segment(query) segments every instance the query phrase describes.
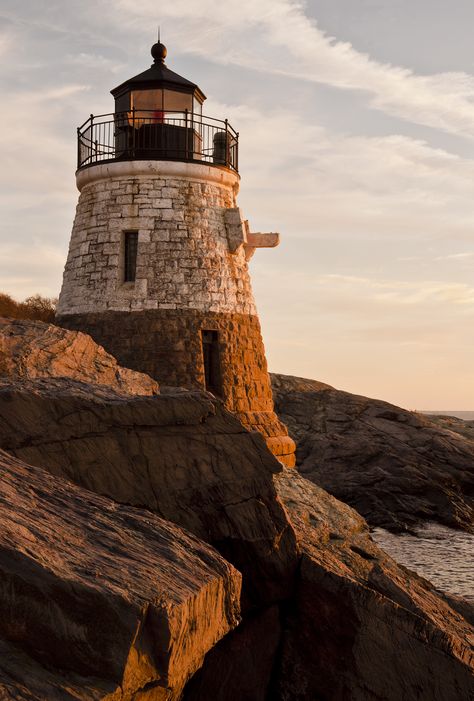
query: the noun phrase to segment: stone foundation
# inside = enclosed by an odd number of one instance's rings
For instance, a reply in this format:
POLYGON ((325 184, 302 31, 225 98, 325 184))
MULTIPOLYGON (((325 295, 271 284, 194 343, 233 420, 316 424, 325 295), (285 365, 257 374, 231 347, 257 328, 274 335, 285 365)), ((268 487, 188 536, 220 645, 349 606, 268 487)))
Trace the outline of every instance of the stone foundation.
POLYGON ((162 385, 176 386, 192 389, 206 389, 201 330, 218 331, 221 384, 220 396, 227 408, 235 414, 249 430, 257 430, 264 436, 270 450, 286 465, 294 466, 294 443, 273 410, 273 399, 258 316, 239 314, 207 312, 191 309, 175 310, 160 309, 129 312, 109 311, 97 313, 74 314, 58 316, 57 323, 65 328, 87 332, 124 366, 147 373, 162 385))

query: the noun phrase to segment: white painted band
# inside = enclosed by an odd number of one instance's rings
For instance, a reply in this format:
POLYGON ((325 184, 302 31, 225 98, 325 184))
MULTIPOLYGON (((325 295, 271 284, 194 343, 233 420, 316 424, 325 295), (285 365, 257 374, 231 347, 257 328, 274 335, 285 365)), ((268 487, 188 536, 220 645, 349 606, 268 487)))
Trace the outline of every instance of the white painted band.
POLYGON ((139 176, 146 176, 154 178, 167 177, 202 182, 209 182, 233 189, 236 195, 239 188, 240 176, 236 173, 227 169, 201 163, 174 161, 140 160, 121 161, 99 164, 80 169, 76 173, 76 183, 80 192, 86 184, 98 181, 139 176))

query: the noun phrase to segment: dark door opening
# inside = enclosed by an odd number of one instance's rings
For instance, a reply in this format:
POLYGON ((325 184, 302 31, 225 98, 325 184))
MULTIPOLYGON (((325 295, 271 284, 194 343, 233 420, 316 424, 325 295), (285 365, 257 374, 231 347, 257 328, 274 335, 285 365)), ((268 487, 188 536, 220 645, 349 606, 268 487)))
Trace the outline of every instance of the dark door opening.
POLYGON ((212 330, 201 330, 202 345, 206 390, 218 396, 222 396, 222 384, 220 363, 219 350, 219 335, 218 331, 212 330))

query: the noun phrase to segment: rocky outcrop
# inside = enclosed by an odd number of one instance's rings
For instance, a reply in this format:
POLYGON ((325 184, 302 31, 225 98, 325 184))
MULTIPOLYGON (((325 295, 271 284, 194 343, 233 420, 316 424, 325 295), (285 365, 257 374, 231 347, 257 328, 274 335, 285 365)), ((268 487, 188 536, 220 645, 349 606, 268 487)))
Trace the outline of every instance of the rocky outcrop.
POLYGON ((288 427, 290 434, 297 442, 297 462, 300 473, 356 509, 373 525, 396 531, 410 529, 422 520, 433 520, 449 526, 474 531, 474 439, 449 426, 424 415, 407 411, 385 402, 351 394, 314 381, 274 374, 272 379, 277 413, 288 427))
POLYGON ((397 564, 372 541, 366 522, 352 509, 293 471, 287 470, 275 476, 278 493, 296 530, 301 557, 293 596, 280 606, 279 617, 273 608, 246 619, 208 653, 203 665, 185 688, 184 701, 327 701, 395 701, 417 699, 421 701, 451 701, 474 698, 474 629, 431 584, 397 564))
POLYGON ((148 376, 119 366, 115 358, 94 342, 88 335, 79 332, 71 333, 54 325, 41 322, 0 318, 0 376, 7 376, 11 378, 26 379, 67 377, 74 380, 106 386, 122 393, 141 395, 153 395, 159 393, 158 384, 148 376))
MULTIPOLYGON (((161 537, 156 515, 184 527, 194 534, 188 553, 210 565, 211 578, 215 563, 194 548, 195 536, 212 545, 243 574, 242 620, 233 631, 237 609, 222 604, 222 611, 234 610, 234 617, 218 614, 216 625, 227 619, 229 633, 212 644, 213 620, 208 621, 209 636, 198 628, 188 633, 186 618, 173 631, 183 631, 182 645, 170 641, 166 694, 182 693, 182 701, 398 701, 417 697, 421 701, 451 701, 474 693, 472 652, 468 650, 474 630, 431 585, 396 564, 371 541, 367 526, 359 515, 292 470, 285 470, 269 452, 261 435, 247 432, 210 394, 168 391, 160 396, 135 396, 100 385, 54 376, 34 379, 0 378, 0 447, 20 460, 44 469, 44 478, 61 489, 83 491, 68 480, 108 498, 89 496, 111 506, 110 498, 127 505, 106 507, 104 535, 89 508, 66 510, 59 499, 51 519, 45 510, 41 522, 50 533, 62 533, 62 518, 76 539, 82 537, 82 553, 78 560, 82 579, 87 583, 100 575, 86 558, 92 529, 104 558, 114 559, 118 551, 117 568, 104 569, 118 591, 100 580, 92 593, 108 592, 104 603, 104 618, 111 607, 126 618, 118 625, 117 645, 124 638, 120 632, 137 626, 139 593, 151 609, 162 604, 163 599, 152 600, 147 579, 158 561, 156 553, 163 554, 161 580, 167 579, 169 563, 160 549, 148 559, 146 549, 155 547, 143 537, 136 575, 131 576, 130 595, 120 588, 131 568, 124 559, 129 549, 134 558, 134 534, 146 525, 161 537), (112 523, 112 514, 122 519, 125 539, 116 545, 114 537, 123 530, 112 523), (187 638, 203 636, 203 647, 195 647, 187 638), (182 648, 183 658, 172 664, 173 650, 182 648), (197 670, 182 690, 188 671, 197 670)), ((60 672, 51 657, 46 661, 35 651, 36 628, 23 627, 20 646, 11 636, 1 641, 4 699, 70 701, 72 698, 116 701, 110 686, 117 682, 102 676, 84 679, 84 672, 72 663, 60 672)), ((82 615, 86 653, 90 646, 99 665, 103 654, 106 669, 108 630, 96 631, 91 621, 87 585, 74 587, 74 622, 82 615)), ((170 596, 181 593, 183 610, 188 611, 185 563, 178 556, 183 542, 177 525, 163 524, 167 533, 177 532, 177 556, 170 542, 166 552, 177 568, 169 570, 178 581, 170 584, 170 596)), ((163 637, 148 635, 136 659, 147 670, 148 658, 158 654, 163 637)), ((162 679, 145 686, 130 701, 164 701, 162 679)), ((52 611, 69 604, 60 587, 43 593, 52 611)), ((43 559, 65 574, 61 543, 43 559)), ((13 542, 12 554, 29 548, 31 558, 35 547, 13 542)), ((42 490, 30 492, 33 506, 42 499, 42 490)), ((62 636, 60 626, 51 625, 53 642, 62 636)), ((195 579, 199 592, 205 577, 195 579)))
POLYGON ((467 420, 447 415, 441 415, 427 414, 427 416, 432 423, 439 425, 443 428, 453 432, 458 433, 471 441, 474 441, 474 420, 467 420))
POLYGON ((0 447, 31 464, 42 467, 58 477, 65 477, 79 485, 120 502, 146 508, 190 531, 213 545, 244 574, 244 592, 253 600, 267 603, 287 597, 292 587, 292 573, 297 564, 295 538, 282 506, 276 498, 272 475, 282 469, 280 463, 268 452, 261 434, 247 432, 219 401, 204 393, 194 392, 160 395, 152 397, 126 397, 106 388, 75 382, 66 378, 17 381, 0 378, 0 447))
POLYGON ((315 380, 280 374, 272 373, 271 375, 272 390, 280 395, 281 394, 286 394, 289 392, 299 392, 303 393, 328 389, 331 390, 335 389, 331 385, 315 380))
POLYGON ((183 686, 201 664, 205 654, 239 622, 240 574, 204 542, 149 513, 126 507, 81 489, 66 480, 59 480, 41 469, 26 464, 0 451, 0 698, 34 701, 77 699, 106 699, 110 701, 173 701, 180 698, 183 686))
POLYGON ((278 492, 286 507, 297 533, 302 556, 297 589, 293 602, 287 607, 281 643, 281 656, 274 680, 273 698, 283 701, 297 701, 318 699, 332 701, 395 701, 417 699, 421 701, 450 701, 474 698, 474 629, 442 599, 429 583, 398 565, 372 542, 365 523, 357 513, 293 471, 276 476, 278 492))

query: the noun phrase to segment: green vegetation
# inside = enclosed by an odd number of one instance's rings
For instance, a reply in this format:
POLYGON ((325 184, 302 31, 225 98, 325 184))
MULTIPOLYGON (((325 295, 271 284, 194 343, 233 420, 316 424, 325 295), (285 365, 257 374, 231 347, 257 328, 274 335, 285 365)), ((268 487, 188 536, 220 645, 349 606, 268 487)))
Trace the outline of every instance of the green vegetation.
POLYGON ((44 297, 38 294, 30 296, 22 302, 18 302, 9 295, 5 293, 0 293, 0 316, 21 319, 25 319, 40 320, 46 322, 54 322, 55 311, 57 302, 57 299, 53 298, 44 297))

